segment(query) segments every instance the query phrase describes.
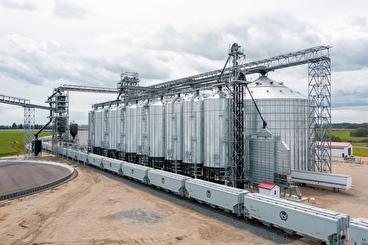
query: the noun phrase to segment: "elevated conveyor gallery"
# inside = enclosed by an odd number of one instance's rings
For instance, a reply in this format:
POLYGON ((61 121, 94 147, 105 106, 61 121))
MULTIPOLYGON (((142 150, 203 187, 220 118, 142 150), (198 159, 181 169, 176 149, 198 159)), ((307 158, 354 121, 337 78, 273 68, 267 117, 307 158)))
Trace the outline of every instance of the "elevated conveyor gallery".
POLYGON ((67 165, 53 162, 41 161, 19 160, 0 160, 0 201, 26 195, 46 189, 64 182, 74 177, 76 172, 73 168, 67 165))

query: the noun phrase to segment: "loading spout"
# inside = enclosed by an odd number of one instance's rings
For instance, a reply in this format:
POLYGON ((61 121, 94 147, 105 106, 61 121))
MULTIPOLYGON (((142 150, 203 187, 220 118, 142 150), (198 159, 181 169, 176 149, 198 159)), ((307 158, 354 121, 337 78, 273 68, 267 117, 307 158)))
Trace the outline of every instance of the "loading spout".
POLYGON ((52 112, 50 109, 50 117, 49 122, 42 127, 35 135, 35 139, 38 139, 39 132, 40 134, 52 121, 52 112))
POLYGON ((260 111, 253 97, 251 92, 250 91, 248 86, 247 85, 246 83, 245 85, 248 91, 249 95, 250 95, 254 105, 255 105, 255 107, 263 123, 263 129, 267 127, 267 123, 262 116, 260 111))

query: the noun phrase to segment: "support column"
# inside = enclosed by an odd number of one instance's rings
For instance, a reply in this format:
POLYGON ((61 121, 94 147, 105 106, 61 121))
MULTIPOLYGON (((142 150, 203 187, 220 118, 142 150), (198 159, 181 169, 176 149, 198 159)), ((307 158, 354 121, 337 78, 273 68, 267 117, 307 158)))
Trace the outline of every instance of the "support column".
POLYGON ((35 124, 35 108, 28 107, 24 107, 24 159, 29 160, 32 154, 32 135, 31 135, 34 130, 35 124))
POLYGON ((310 137, 308 166, 308 170, 312 171, 332 173, 331 154, 331 142, 332 138, 331 125, 331 63, 330 58, 325 58, 308 64, 309 95, 308 93, 310 104, 309 127, 310 133, 310 137))

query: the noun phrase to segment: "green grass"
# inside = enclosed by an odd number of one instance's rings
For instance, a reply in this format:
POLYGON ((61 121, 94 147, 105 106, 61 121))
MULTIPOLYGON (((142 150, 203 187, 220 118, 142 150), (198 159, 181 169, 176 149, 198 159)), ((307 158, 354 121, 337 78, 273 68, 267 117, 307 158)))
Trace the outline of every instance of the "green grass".
POLYGON ((368 157, 368 147, 357 147, 353 145, 353 155, 356 156, 364 157, 368 157))
POLYGON ((332 136, 333 135, 340 138, 342 142, 357 142, 355 143, 368 139, 368 137, 351 137, 350 135, 350 131, 348 130, 342 130, 344 131, 336 130, 338 131, 333 130, 332 132, 332 136))
POLYGON ((344 142, 351 142, 353 146, 353 155, 356 156, 364 157, 368 157, 368 143, 360 142, 368 139, 368 137, 351 137, 350 135, 350 131, 348 130, 332 130, 332 135, 338 137, 344 142))
MULTIPOLYGON (((22 130, 1 130, 0 133, 0 157, 17 155, 18 154, 23 154, 24 148, 24 131, 22 130)), ((50 132, 41 132, 38 137, 48 136, 53 134, 50 132)), ((30 136, 34 138, 34 134, 30 134, 32 135, 30 136)))

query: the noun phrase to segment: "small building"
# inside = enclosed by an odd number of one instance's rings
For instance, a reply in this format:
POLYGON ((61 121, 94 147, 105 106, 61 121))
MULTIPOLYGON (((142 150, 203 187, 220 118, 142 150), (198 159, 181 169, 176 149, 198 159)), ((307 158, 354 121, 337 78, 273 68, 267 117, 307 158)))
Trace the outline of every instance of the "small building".
POLYGON ((258 185, 259 193, 265 195, 273 197, 280 198, 280 186, 274 183, 270 182, 263 181, 258 185))
MULTIPOLYGON (((353 145, 349 142, 331 142, 331 156, 336 157, 344 157, 353 155, 353 145)), ((316 143, 316 146, 321 143, 318 140, 316 143)))

